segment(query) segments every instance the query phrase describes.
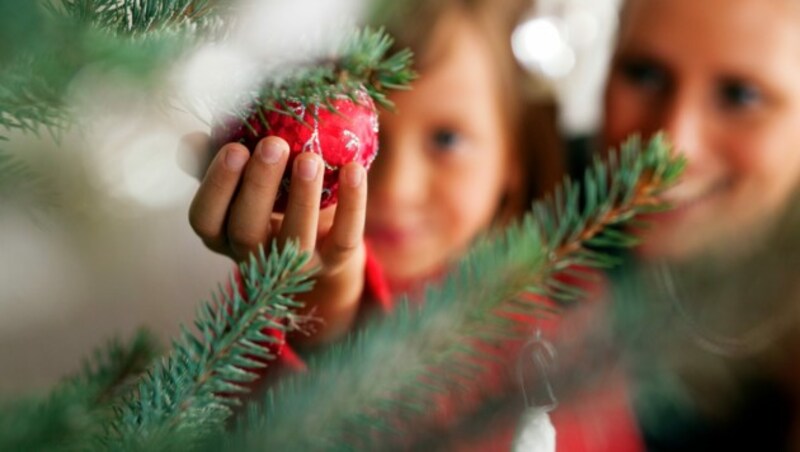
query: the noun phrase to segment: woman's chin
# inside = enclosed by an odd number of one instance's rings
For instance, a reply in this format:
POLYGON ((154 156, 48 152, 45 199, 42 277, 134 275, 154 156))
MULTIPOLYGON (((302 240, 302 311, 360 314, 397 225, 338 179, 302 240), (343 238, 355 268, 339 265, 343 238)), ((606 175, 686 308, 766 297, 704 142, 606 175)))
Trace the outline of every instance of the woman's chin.
POLYGON ((689 259, 699 251, 683 241, 679 241, 667 240, 654 235, 647 234, 643 239, 641 244, 636 249, 636 255, 641 259, 645 261, 653 261, 664 260, 681 262, 689 259))
POLYGON ((651 228, 640 230, 641 243, 636 250, 636 255, 645 260, 664 260, 678 263, 704 257, 733 258, 747 252, 753 241, 753 235, 740 231, 734 231, 721 217, 702 221, 694 221, 683 223, 673 223, 669 222, 655 223, 651 228))

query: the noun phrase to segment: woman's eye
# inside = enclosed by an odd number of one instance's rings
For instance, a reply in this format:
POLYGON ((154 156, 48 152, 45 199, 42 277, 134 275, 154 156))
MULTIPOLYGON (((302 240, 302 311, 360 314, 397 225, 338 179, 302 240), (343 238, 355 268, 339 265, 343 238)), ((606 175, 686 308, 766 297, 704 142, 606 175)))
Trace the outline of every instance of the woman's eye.
POLYGON ((451 150, 457 146, 461 139, 459 133, 449 129, 439 129, 434 132, 432 138, 432 144, 436 150, 451 150))
POLYGON ((720 84, 718 95, 720 104, 724 108, 735 109, 754 106, 763 100, 762 92, 755 86, 746 82, 734 80, 729 80, 720 84))
POLYGON ((666 72, 656 63, 646 60, 632 60, 622 62, 619 67, 623 76, 633 85, 654 91, 662 91, 667 87, 668 79, 666 72))

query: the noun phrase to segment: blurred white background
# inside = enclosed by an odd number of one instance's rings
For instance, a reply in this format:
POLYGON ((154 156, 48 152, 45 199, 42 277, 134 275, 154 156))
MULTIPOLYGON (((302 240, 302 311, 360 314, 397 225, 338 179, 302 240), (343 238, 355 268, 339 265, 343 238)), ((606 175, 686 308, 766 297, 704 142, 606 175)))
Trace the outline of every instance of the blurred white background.
MULTIPOLYGON (((119 88, 127 85, 124 79, 85 73, 75 81, 73 100, 82 113, 84 127, 73 131, 58 144, 26 136, 15 136, 8 145, 42 177, 40 182, 55 198, 54 207, 26 209, 0 205, 0 394, 44 388, 79 368, 81 358, 115 334, 126 339, 139 326, 146 326, 165 340, 178 332, 178 324, 191 322, 196 304, 207 297, 232 269, 231 261, 207 251, 188 226, 187 211, 197 183, 178 168, 176 154, 179 138, 186 132, 207 129, 196 117, 166 107, 140 92, 119 88)), ((616 17, 616 0, 545 0, 525 19, 513 41, 518 57, 532 69, 553 77, 564 109, 563 127, 570 134, 591 133, 599 118, 600 89, 616 17)), ((241 34, 225 47, 207 48, 176 69, 167 90, 183 90, 182 95, 220 95, 253 81, 248 76, 232 78, 227 68, 298 51, 294 47, 269 37, 308 35, 319 39, 302 42, 330 41, 321 24, 329 24, 359 15, 360 1, 305 0, 292 2, 256 1, 241 34), (280 32, 280 27, 293 26, 293 34, 280 32)))
POLYGON ((569 136, 592 134, 601 118, 601 102, 606 69, 609 61, 618 17, 619 0, 538 0, 529 17, 524 18, 511 40, 516 57, 530 70, 544 75, 553 81, 562 109, 561 126, 569 136))

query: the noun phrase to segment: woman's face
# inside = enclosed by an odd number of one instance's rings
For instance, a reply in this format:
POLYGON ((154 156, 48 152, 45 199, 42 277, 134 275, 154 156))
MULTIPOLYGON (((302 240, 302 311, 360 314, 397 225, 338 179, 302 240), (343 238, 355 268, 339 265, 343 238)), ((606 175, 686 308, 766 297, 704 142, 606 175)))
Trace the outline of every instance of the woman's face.
POLYGON ((686 258, 711 245, 743 243, 762 221, 780 211, 800 180, 800 3, 790 0, 629 0, 623 19, 616 53, 607 87, 604 137, 608 146, 616 146, 631 134, 638 133, 648 136, 661 130, 667 132, 678 150, 687 155, 688 167, 682 182, 668 193, 667 197, 676 207, 675 211, 653 217, 653 226, 644 232, 645 242, 641 252, 647 257, 686 258))
POLYGON ((499 94, 500 90, 491 48, 479 29, 470 21, 457 15, 439 25, 429 48, 439 57, 424 69, 412 90, 393 95, 397 113, 384 112, 381 117, 381 151, 370 172, 366 234, 373 251, 381 263, 390 282, 402 287, 433 275, 462 254, 478 234, 491 224, 503 196, 509 187, 510 143, 499 94))

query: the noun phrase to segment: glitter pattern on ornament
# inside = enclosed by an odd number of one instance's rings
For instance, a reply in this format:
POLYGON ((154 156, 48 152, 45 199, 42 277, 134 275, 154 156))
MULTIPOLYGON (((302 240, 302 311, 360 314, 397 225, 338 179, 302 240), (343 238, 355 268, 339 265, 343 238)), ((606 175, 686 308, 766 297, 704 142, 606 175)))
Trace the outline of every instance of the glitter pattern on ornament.
POLYGON ((240 118, 232 118, 223 122, 212 130, 212 141, 217 149, 230 142, 239 142, 253 152, 258 142, 268 136, 277 136, 286 140, 290 148, 289 158, 274 208, 275 212, 285 212, 294 159, 303 152, 312 152, 320 155, 325 165, 325 170, 320 209, 336 204, 338 197, 338 180, 340 168, 351 162, 358 162, 368 170, 378 151, 378 112, 372 99, 363 88, 356 93, 355 100, 343 95, 331 100, 332 111, 317 104, 307 106, 297 101, 287 100, 283 108, 289 108, 292 114, 282 111, 279 105, 269 109, 255 108, 243 122, 240 118))

